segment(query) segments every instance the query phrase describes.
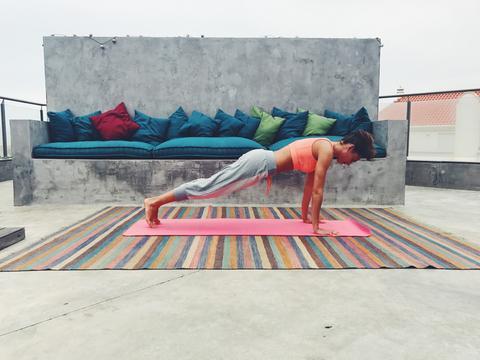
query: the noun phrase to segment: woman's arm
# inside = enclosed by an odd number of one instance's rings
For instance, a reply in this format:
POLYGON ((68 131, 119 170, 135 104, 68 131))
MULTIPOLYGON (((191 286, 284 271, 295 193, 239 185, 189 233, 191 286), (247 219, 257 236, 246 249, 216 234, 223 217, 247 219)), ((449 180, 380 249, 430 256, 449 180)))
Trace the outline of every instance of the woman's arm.
POLYGON ((318 232, 318 227, 320 216, 320 211, 323 201, 324 188, 326 177, 327 172, 331 162, 333 158, 333 150, 331 146, 326 144, 319 149, 317 162, 314 174, 314 178, 312 194, 312 223, 314 232, 318 232))
POLYGON ((302 220, 305 222, 310 222, 311 220, 308 216, 308 211, 311 198, 312 194, 312 190, 314 179, 314 174, 313 172, 311 173, 307 173, 304 187, 302 203, 302 220))

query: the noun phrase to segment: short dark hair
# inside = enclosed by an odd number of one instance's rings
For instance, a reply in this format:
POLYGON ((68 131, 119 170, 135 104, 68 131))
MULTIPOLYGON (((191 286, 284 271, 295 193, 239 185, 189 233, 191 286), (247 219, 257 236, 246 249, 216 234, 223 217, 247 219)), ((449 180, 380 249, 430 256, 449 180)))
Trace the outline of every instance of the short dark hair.
POLYGON ((374 143, 372 135, 368 132, 364 130, 357 130, 345 136, 341 141, 342 143, 347 144, 354 144, 354 151, 359 154, 360 157, 369 160, 375 157, 376 152, 374 147, 374 143))

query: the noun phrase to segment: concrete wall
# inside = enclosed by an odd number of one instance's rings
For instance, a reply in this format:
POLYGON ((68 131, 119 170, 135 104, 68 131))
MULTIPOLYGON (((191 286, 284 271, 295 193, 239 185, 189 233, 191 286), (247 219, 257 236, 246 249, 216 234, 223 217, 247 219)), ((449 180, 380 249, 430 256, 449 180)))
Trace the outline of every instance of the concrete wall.
MULTIPOLYGON (((93 111, 110 109, 121 101, 125 102, 130 112, 137 109, 153 116, 167 116, 181 104, 187 112, 198 110, 213 115, 219 107, 230 113, 237 108, 247 111, 254 105, 259 105, 268 110, 275 106, 290 110, 302 107, 321 113, 327 108, 337 111, 351 113, 365 105, 373 120, 377 118, 378 109, 380 48, 377 39, 231 38, 167 38, 125 37, 117 38, 116 45, 108 41, 103 51, 97 43, 86 37, 44 37, 44 47, 46 86, 48 110, 59 111, 69 107, 75 114, 86 114, 93 111)), ((109 38, 95 38, 102 43, 109 38)))
POLYGON ((458 189, 471 190, 480 190, 480 163, 437 162, 423 161, 407 161, 406 182, 407 185, 458 189))
POLYGON ((11 159, 0 159, 0 182, 3 181, 12 180, 13 176, 13 164, 11 159))

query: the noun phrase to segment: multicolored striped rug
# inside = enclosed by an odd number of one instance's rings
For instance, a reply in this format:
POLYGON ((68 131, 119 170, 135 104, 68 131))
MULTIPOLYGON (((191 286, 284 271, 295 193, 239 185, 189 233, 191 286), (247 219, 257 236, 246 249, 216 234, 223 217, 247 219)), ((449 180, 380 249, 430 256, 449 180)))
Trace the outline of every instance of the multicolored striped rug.
MULTIPOLYGON (((437 231, 406 218, 389 209, 358 208, 352 209, 332 208, 322 209, 322 215, 327 219, 339 219, 352 218, 372 229, 372 236, 368 237, 249 236, 149 236, 125 237, 121 234, 144 215, 142 207, 107 207, 93 215, 18 252, 0 260, 0 271, 95 269, 328 269, 351 268, 411 268, 480 269, 480 247, 437 231)), ((302 218, 298 207, 191 207, 162 207, 159 214, 161 218, 198 218, 213 217, 258 218, 302 218)))

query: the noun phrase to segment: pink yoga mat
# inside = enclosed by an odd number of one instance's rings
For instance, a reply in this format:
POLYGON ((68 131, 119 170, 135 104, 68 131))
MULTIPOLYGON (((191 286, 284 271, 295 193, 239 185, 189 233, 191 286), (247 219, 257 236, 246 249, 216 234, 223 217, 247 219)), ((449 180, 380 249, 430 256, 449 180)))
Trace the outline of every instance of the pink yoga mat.
MULTIPOLYGON (((151 236, 174 235, 282 235, 305 236, 320 236, 312 232, 312 225, 304 223, 301 219, 247 219, 225 218, 206 218, 204 219, 161 219, 161 224, 154 227, 150 228, 144 219, 137 222, 124 232, 123 236, 151 236)), ((334 236, 368 236, 371 234, 369 229, 353 220, 349 219, 341 221, 327 221, 319 225, 320 230, 336 231, 339 234, 334 236)))

